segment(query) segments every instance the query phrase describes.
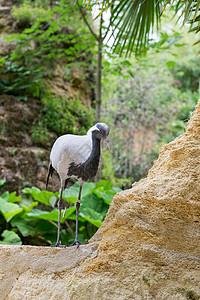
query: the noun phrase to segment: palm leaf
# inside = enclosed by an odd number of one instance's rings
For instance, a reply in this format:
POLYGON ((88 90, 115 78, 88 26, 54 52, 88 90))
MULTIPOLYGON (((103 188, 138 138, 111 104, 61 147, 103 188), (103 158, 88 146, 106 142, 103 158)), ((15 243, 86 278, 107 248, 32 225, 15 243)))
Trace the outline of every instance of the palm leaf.
MULTIPOLYGON (((189 32, 194 32, 197 34, 200 30, 200 13, 199 15, 200 9, 200 0, 194 0, 196 1, 188 0, 179 0, 176 5, 175 12, 177 15, 179 12, 179 18, 180 20, 181 16, 184 16, 183 24, 187 23, 186 22, 190 24, 190 27, 189 32)), ((194 45, 196 45, 200 42, 198 41, 193 44, 194 45)))
POLYGON ((113 31, 110 37, 114 41, 112 48, 114 52, 121 54, 125 51, 126 56, 131 54, 134 50, 139 55, 147 47, 149 39, 149 35, 153 30, 155 23, 158 27, 161 14, 161 4, 165 0, 125 0, 121 1, 115 0, 101 0, 97 2, 96 0, 83 0, 83 4, 84 3, 91 6, 97 4, 101 13, 109 8, 111 13, 111 17, 110 22, 111 22, 113 31))
POLYGON ((110 40, 113 39, 113 43, 112 48, 115 53, 121 54, 125 51, 126 56, 131 54, 134 50, 136 54, 139 54, 146 50, 149 40, 151 32, 152 34, 155 24, 158 30, 160 23, 160 18, 163 12, 169 5, 174 6, 175 10, 175 15, 177 15, 179 20, 183 19, 183 25, 187 22, 191 23, 190 31, 199 32, 200 24, 200 17, 199 13, 200 9, 200 0, 124 0, 101 0, 97 2, 96 0, 84 0, 89 4, 97 4, 100 9, 100 14, 109 8, 111 13, 111 23, 113 31, 110 40))
POLYGON ((150 34, 153 30, 155 23, 155 18, 156 20, 157 27, 159 26, 160 14, 161 9, 160 2, 156 0, 126 0, 122 1, 114 2, 114 6, 112 12, 111 20, 113 27, 113 32, 112 36, 114 37, 113 51, 121 54, 125 49, 126 55, 130 55, 134 50, 136 54, 140 54, 146 47, 148 43, 150 34))

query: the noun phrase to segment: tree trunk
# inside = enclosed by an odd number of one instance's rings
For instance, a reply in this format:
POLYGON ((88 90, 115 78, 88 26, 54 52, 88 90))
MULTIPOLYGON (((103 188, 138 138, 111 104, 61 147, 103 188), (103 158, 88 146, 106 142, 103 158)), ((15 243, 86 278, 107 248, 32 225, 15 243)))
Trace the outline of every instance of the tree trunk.
POLYGON ((102 60, 102 41, 100 37, 98 45, 98 53, 97 68, 96 85, 96 122, 100 122, 101 114, 101 78, 102 60))
POLYGON ((100 23, 99 32, 98 45, 98 49, 97 66, 96 83, 96 122, 100 122, 101 114, 101 85, 102 67, 102 49, 103 45, 102 30, 103 17, 101 14, 100 23))

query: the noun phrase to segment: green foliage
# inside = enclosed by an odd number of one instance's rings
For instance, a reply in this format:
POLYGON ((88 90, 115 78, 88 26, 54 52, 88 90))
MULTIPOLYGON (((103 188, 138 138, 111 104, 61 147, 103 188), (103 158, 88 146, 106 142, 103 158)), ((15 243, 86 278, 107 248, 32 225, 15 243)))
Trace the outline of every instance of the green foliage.
POLYGON ((0 180, 0 187, 7 181, 5 179, 1 179, 3 180, 0 180))
MULTIPOLYGON (((59 197, 59 192, 54 193, 46 191, 42 191, 34 186, 30 188, 25 188, 22 190, 23 196, 16 196, 15 192, 11 193, 7 192, 3 193, 0 197, 0 233, 2 238, 0 244, 26 244, 49 245, 56 243, 56 238, 58 215, 58 209, 54 207, 59 197)), ((79 217, 79 233, 80 241, 85 242, 90 238, 101 225, 114 195, 122 189, 111 188, 111 182, 103 180, 97 183, 87 182, 83 185, 82 194, 82 199, 79 217)), ((77 182, 68 189, 64 190, 63 199, 67 208, 62 210, 61 227, 61 239, 63 243, 68 244, 72 243, 74 239, 75 231, 76 209, 75 205, 79 191, 79 185, 77 182)), ((0 184, 2 185, 6 182, 1 179, 0 184)))
MULTIPOLYGON (((194 32, 197 34, 199 33, 200 29, 200 19, 199 8, 200 4, 199 0, 197 1, 188 1, 184 0, 184 1, 179 0, 174 3, 172 3, 175 7, 175 12, 178 16, 179 14, 179 19, 182 18, 183 20, 183 24, 188 23, 190 23, 190 28, 189 32, 194 32)), ((199 44, 200 42, 200 40, 197 40, 194 45, 199 44)), ((197 54, 200 54, 200 50, 199 53, 197 54)))
POLYGON ((144 52, 148 42, 150 32, 156 24, 158 28, 158 26, 160 17, 161 5, 159 1, 149 0, 139 0, 135 1, 125 0, 126 1, 121 1, 114 5, 113 9, 111 10, 112 16, 112 24, 114 24, 114 32, 113 30, 114 40, 113 47, 115 52, 122 54, 123 50, 126 50, 126 55, 130 55, 133 50, 136 54, 144 52))
POLYGON ((187 59, 186 61, 179 63, 177 63, 173 71, 172 72, 174 76, 177 81, 177 84, 181 90, 186 91, 191 90, 189 91, 196 92, 199 88, 200 68, 200 60, 198 56, 195 57, 191 59, 187 59))
POLYGON ((12 13, 21 27, 28 27, 20 33, 6 36, 5 38, 8 42, 13 41, 16 46, 12 53, 0 57, 0 72, 1 76, 0 85, 0 93, 11 94, 19 96, 33 96, 39 98, 45 93, 46 89, 43 79, 52 76, 52 71, 55 65, 62 60, 68 69, 74 66, 82 67, 86 77, 90 75, 91 71, 87 64, 91 64, 94 51, 94 40, 92 36, 84 27, 78 13, 71 4, 71 1, 59 1, 59 5, 55 5, 53 9, 44 9, 45 6, 42 1, 36 1, 34 5, 27 1, 22 5, 14 8, 12 13), (70 21, 73 23, 73 27, 69 28, 70 21))
MULTIPOLYGON (((115 52, 122 54, 124 50, 127 56, 132 53, 143 54, 148 48, 151 35, 155 27, 159 28, 160 22, 165 16, 164 13, 166 9, 168 13, 173 10, 173 15, 178 17, 179 24, 183 24, 190 23, 190 28, 189 32, 194 32, 198 34, 200 30, 199 0, 195 1, 180 0, 176 1, 163 0, 159 1, 151 0, 138 0, 110 1, 106 0, 100 1, 89 0, 85 2, 93 8, 95 4, 95 9, 99 9, 98 17, 102 15, 104 11, 108 10, 111 16, 112 32, 112 46, 115 52)), ((200 43, 199 39, 194 45, 200 43)))
POLYGON ((50 135, 45 124, 44 125, 44 121, 40 121, 37 123, 33 123, 32 128, 32 132, 31 137, 34 143, 41 145, 44 145, 49 141, 50 135))
POLYGON ((187 46, 184 42, 184 32, 178 33, 173 29, 172 32, 162 33, 159 40, 151 44, 151 51, 148 56, 135 59, 126 60, 112 57, 104 63, 104 73, 103 81, 104 101, 104 121, 109 124, 111 131, 110 139, 111 149, 111 160, 112 169, 109 164, 104 164, 104 168, 101 173, 121 187, 130 187, 132 182, 137 181, 146 175, 153 162, 158 157, 158 150, 161 145, 169 142, 184 132, 186 124, 197 102, 198 94, 197 95, 199 77, 198 66, 199 60, 194 58, 188 61, 187 46), (182 53, 181 57, 179 56, 180 46, 182 53))
POLYGON ((37 19, 45 19, 48 15, 49 14, 48 10, 45 9, 40 7, 33 7, 27 2, 29 1, 25 1, 22 5, 18 7, 14 6, 12 10, 12 15, 16 21, 16 23, 17 27, 22 29, 30 27, 37 19))
POLYGON ((1 233, 1 237, 4 239, 1 241, 0 240, 0 244, 6 244, 17 245, 21 245, 22 243, 20 238, 14 231, 4 230, 2 234, 1 233))
MULTIPOLYGON (((158 148, 164 144, 168 143, 173 140, 178 136, 184 133, 186 124, 189 120, 190 116, 191 117, 197 103, 198 95, 198 93, 193 93, 190 91, 188 91, 183 93, 179 92, 179 96, 181 99, 181 103, 177 103, 177 107, 176 118, 172 119, 169 121, 165 132, 162 131, 162 136, 160 133, 159 135, 160 137, 155 148, 156 148, 158 152, 158 148)), ((158 126, 157 128, 158 132, 160 129, 158 126)))
POLYGON ((42 99, 43 108, 39 115, 37 120, 32 124, 31 132, 31 136, 34 143, 41 146, 45 147, 49 146, 49 141, 51 140, 52 136, 49 131, 56 133, 58 135, 67 134, 65 133, 79 134, 81 135, 86 133, 89 127, 90 128, 94 121, 94 113, 93 109, 85 106, 79 98, 74 98, 70 99, 58 97, 53 98, 53 97, 49 91, 42 99))
MULTIPOLYGON (((171 33, 165 32, 163 31, 159 33, 159 39, 158 41, 152 40, 150 41, 149 46, 151 49, 155 49, 155 53, 162 52, 165 50, 170 50, 171 46, 174 45, 176 46, 174 47, 181 47, 185 44, 184 43, 180 43, 181 38, 182 40, 182 35, 181 33, 176 31, 173 29, 171 33)), ((168 66, 171 67, 170 61, 168 61, 166 62, 170 65, 168 66)), ((173 60, 173 67, 175 62, 173 60)))
POLYGON ((3 215, 6 221, 8 222, 16 215, 22 212, 23 210, 19 205, 14 203, 10 203, 5 200, 2 198, 0 198, 0 208, 1 212, 3 215))
POLYGON ((110 181, 115 185, 117 184, 115 180, 115 173, 113 168, 114 160, 112 156, 112 152, 107 149, 106 150, 104 146, 104 150, 102 152, 103 163, 102 172, 102 177, 106 180, 110 181))
POLYGON ((110 99, 106 104, 105 118, 110 125, 112 134, 111 137, 111 145, 112 157, 114 158, 113 167, 115 174, 117 178, 123 177, 127 178, 131 176, 134 181, 139 179, 144 176, 151 165, 151 161, 148 161, 149 143, 148 136, 151 132, 155 132, 155 140, 157 134, 155 128, 158 127, 162 128, 161 136, 166 129, 167 120, 172 117, 175 112, 176 91, 170 86, 172 83, 172 78, 167 70, 161 66, 157 67, 146 59, 143 59, 121 70, 121 78, 115 75, 116 69, 121 68, 121 60, 115 60, 114 72, 116 87, 110 99))
MULTIPOLYGON (((93 83, 91 83, 91 73, 93 72, 94 40, 91 34, 84 27, 79 14, 70 1, 59 1, 59 5, 55 5, 53 0, 53 6, 50 10, 48 1, 34 0, 36 1, 26 1, 22 4, 13 8, 12 13, 17 25, 18 29, 26 29, 18 33, 6 36, 5 40, 15 46, 15 49, 5 55, 0 55, 0 94, 6 94, 15 95, 17 100, 27 101, 32 97, 40 99, 44 107, 32 125, 31 130, 32 141, 36 144, 42 146, 46 146, 51 137, 48 131, 52 131, 59 135, 66 133, 84 134, 94 121, 94 111, 83 105, 81 100, 77 97, 63 98, 53 97, 49 91, 46 82, 46 78, 51 78, 56 65, 62 63, 65 69, 63 67, 63 75, 66 85, 73 85, 74 89, 79 87, 80 81, 76 85, 73 81, 72 75, 74 71, 81 73, 80 77, 82 81, 88 82, 86 87, 82 88, 90 89, 93 83)), ((1 134, 3 134, 4 128, 2 127, 1 134)))
POLYGON ((34 20, 34 16, 32 10, 30 10, 30 6, 24 3, 20 8, 14 6, 12 12, 12 14, 17 23, 18 27, 21 28, 26 28, 30 26, 33 22, 34 20))
POLYGON ((23 100, 27 101, 27 96, 33 96, 38 98, 43 85, 43 77, 41 73, 41 68, 38 69, 33 66, 26 66, 24 59, 19 57, 19 61, 14 61, 11 56, 8 55, 0 59, 1 64, 2 62, 2 67, 0 70, 0 74, 3 76, 0 80, 0 94, 9 94, 19 96, 23 100))
POLYGON ((94 120, 94 113, 92 109, 85 106, 79 98, 68 99, 66 98, 53 98, 50 96, 42 98, 42 102, 44 106, 45 118, 44 123, 45 121, 46 128, 58 134, 65 134, 66 132, 75 134, 79 133, 80 134, 85 134, 88 128, 90 127, 94 120))

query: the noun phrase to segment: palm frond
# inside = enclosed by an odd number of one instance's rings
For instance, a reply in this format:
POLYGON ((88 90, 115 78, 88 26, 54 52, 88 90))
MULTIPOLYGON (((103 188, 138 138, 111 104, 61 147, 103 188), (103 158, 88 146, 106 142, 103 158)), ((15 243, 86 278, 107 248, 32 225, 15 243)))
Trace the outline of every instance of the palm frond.
POLYGON ((189 21, 195 20, 199 12, 200 4, 200 0, 178 0, 180 1, 176 1, 175 8, 175 14, 178 14, 179 12, 180 17, 183 17, 183 24, 189 21))
POLYGON ((158 28, 160 18, 161 6, 158 0, 124 0, 122 1, 114 2, 114 6, 112 12, 111 20, 113 27, 113 34, 114 40, 113 47, 113 51, 121 54, 125 49, 126 56, 132 54, 133 50, 138 54, 144 51, 147 45, 149 38, 149 36, 155 25, 156 24, 158 28))
MULTIPOLYGON (((190 24, 190 27, 189 32, 194 32, 197 34, 200 30, 200 0, 179 0, 176 5, 176 9, 175 10, 176 14, 179 13, 180 17, 182 16, 184 17, 183 22, 183 24, 188 23, 190 24)), ((199 44, 200 40, 199 40, 192 45, 196 45, 199 44)))
POLYGON ((126 56, 130 55, 133 51, 137 54, 142 53, 148 45, 150 35, 153 31, 154 27, 158 28, 160 24, 160 19, 162 14, 169 5, 175 6, 175 13, 178 17, 178 20, 182 20, 183 24, 190 23, 190 31, 197 33, 199 32, 200 24, 200 0, 99 0, 98 2, 95 0, 81 0, 87 4, 93 5, 98 4, 100 8, 100 15, 104 10, 110 9, 111 15, 111 23, 113 31, 112 34, 113 44, 112 48, 115 53, 121 54, 125 52, 126 56))

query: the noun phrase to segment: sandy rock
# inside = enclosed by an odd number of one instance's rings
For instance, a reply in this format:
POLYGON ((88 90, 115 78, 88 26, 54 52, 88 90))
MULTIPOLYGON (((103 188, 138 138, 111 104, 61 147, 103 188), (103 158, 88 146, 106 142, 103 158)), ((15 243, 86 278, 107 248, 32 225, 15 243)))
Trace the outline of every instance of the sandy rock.
POLYGON ((84 260, 95 252, 98 245, 94 243, 89 245, 81 246, 76 250, 76 247, 62 248, 39 247, 33 246, 4 246, 0 245, 0 272, 1 282, 0 280, 1 299, 4 299, 14 285, 18 292, 15 292, 15 295, 10 295, 8 299, 31 299, 27 296, 32 294, 39 295, 38 290, 36 293, 37 286, 40 285, 39 289, 46 300, 48 293, 45 292, 49 287, 45 278, 46 276, 51 280, 60 279, 62 276, 62 272, 76 267, 80 262, 84 260), (23 295, 18 285, 24 285, 23 291, 27 290, 27 292, 23 295), (37 284, 37 279, 39 278, 40 283, 37 284), (32 286, 33 291, 30 291, 30 286, 32 286), (32 282, 32 278, 36 278, 36 280, 32 282), (40 288, 42 284, 43 288, 40 288), (41 277, 42 274, 43 280, 41 277))
POLYGON ((58 249, 40 248, 20 246, 23 256, 23 264, 18 266, 20 251, 15 248, 7 247, 0 248, 0 253, 3 257, 2 264, 4 270, 0 272, 4 279, 3 286, 5 290, 5 299, 61 299, 125 299, 165 300, 200 299, 200 147, 200 100, 193 115, 189 122, 185 133, 167 145, 161 147, 159 157, 145 179, 135 183, 131 189, 122 192, 115 196, 102 226, 91 240, 91 244, 80 248, 90 252, 84 256, 75 249, 58 249), (34 259, 30 258, 32 252, 38 258, 38 264, 33 264, 34 259), (77 259, 79 263, 65 264, 73 258, 77 259), (9 270, 17 270, 17 275, 10 274, 9 270), (94 242, 100 244, 92 249, 94 242), (53 269, 51 259, 56 263, 53 269))

